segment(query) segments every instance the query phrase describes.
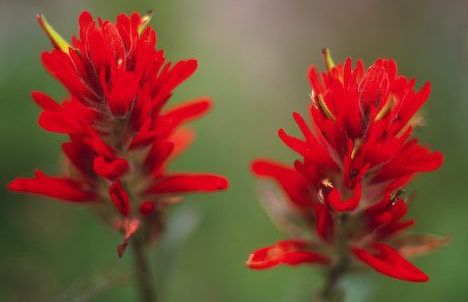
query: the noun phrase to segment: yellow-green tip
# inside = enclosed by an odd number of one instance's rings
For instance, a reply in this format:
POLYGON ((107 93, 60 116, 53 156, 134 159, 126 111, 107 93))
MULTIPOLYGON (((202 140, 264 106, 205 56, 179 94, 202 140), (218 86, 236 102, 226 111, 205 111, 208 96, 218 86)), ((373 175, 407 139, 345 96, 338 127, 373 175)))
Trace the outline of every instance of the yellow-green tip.
POLYGON ((322 54, 324 58, 325 64, 327 68, 330 71, 334 66, 335 68, 335 62, 334 62, 329 49, 327 48, 323 48, 322 50, 322 54))
POLYGON ((328 107, 323 98, 321 95, 318 95, 317 98, 317 102, 320 108, 324 114, 327 118, 332 120, 335 121, 335 118, 333 114, 328 107))
POLYGON ((153 15, 153 11, 151 10, 150 10, 144 15, 143 15, 141 19, 140 24, 138 27, 138 34, 141 34, 144 30, 149 24, 151 20, 153 15))
POLYGON ((54 46, 56 48, 68 54, 69 52, 70 44, 51 26, 43 15, 39 13, 36 17, 41 27, 47 35, 50 40, 54 46))

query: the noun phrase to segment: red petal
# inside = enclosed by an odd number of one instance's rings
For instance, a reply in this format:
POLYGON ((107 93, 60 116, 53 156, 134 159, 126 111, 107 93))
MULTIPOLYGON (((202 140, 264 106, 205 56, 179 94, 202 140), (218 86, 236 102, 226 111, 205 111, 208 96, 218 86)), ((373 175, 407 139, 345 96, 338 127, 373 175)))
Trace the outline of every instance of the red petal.
POLYGON ((120 177, 125 173, 126 173, 129 167, 127 160, 120 158, 116 158, 111 161, 107 161, 101 156, 94 159, 93 166, 94 170, 97 174, 110 180, 114 180, 120 177))
POLYGON ((163 115, 158 123, 162 129, 159 131, 162 133, 168 133, 172 132, 175 128, 184 123, 192 120, 206 113, 210 109, 211 105, 211 100, 206 98, 202 99, 196 100, 183 104, 174 108, 167 112, 163 115))
POLYGON ((144 216, 147 216, 153 213, 154 212, 156 207, 154 202, 152 201, 144 201, 140 206, 140 210, 139 208, 140 213, 144 216))
POLYGON ((300 207, 312 207, 311 201, 308 196, 308 188, 306 180, 294 169, 273 161, 267 160, 255 160, 252 164, 252 170, 257 176, 266 177, 270 177, 276 180, 280 185, 293 203, 300 207))
POLYGON ((377 243, 373 246, 377 254, 372 254, 365 250, 360 248, 353 248, 354 254, 362 261, 370 266, 375 270, 385 275, 398 279, 415 282, 423 282, 428 281, 429 277, 415 266, 402 257, 396 250, 382 243, 377 243))
POLYGON ((90 97, 91 99, 96 97, 92 93, 89 87, 82 79, 79 75, 74 67, 70 58, 68 55, 59 50, 54 50, 49 53, 42 53, 42 59, 43 63, 47 70, 61 82, 73 95, 77 96, 81 96, 90 97))
POLYGON ((104 142, 102 138, 97 134, 93 132, 92 133, 92 137, 83 139, 85 140, 83 141, 90 146, 97 154, 109 159, 115 158, 114 150, 113 150, 111 146, 104 142))
POLYGON ((405 86, 402 90, 406 89, 410 89, 410 91, 404 95, 400 96, 400 97, 393 111, 393 115, 394 117, 398 116, 398 118, 394 118, 394 122, 390 126, 389 132, 395 134, 399 132, 410 120, 421 107, 425 103, 429 97, 431 90, 431 86, 430 82, 426 82, 420 90, 416 93, 413 91, 411 86, 415 84, 413 83, 402 80, 405 86))
POLYGON ((379 106, 383 106, 383 102, 380 100, 382 99, 386 100, 387 98, 389 86, 389 81, 386 69, 381 65, 382 61, 379 60, 372 65, 368 70, 366 74, 362 80, 359 85, 360 98, 361 106, 363 107, 364 111, 370 113, 371 118, 374 118, 374 115, 378 112, 379 106), (376 106, 376 102, 381 103, 376 106))
POLYGON ((10 190, 18 192, 32 193, 69 201, 78 202, 90 201, 95 198, 95 193, 87 190, 84 184, 70 178, 51 177, 46 175, 40 171, 35 171, 35 178, 17 178, 8 184, 8 189, 10 190))
POLYGON ((140 80, 138 75, 135 73, 121 69, 118 71, 111 73, 110 83, 109 88, 106 84, 106 80, 102 80, 101 82, 107 102, 111 111, 114 116, 119 117, 125 115, 129 110, 131 105, 134 100, 139 86, 138 85, 140 80))
POLYGON ((132 140, 129 145, 129 150, 132 150, 138 148, 142 148, 147 146, 154 142, 159 133, 151 128, 151 118, 147 118, 143 123, 136 134, 133 136, 132 140))
POLYGON ((246 263, 249 268, 256 269, 265 269, 274 267, 280 264, 284 264, 292 266, 304 263, 313 264, 328 264, 329 262, 328 258, 310 250, 306 242, 295 240, 285 240, 277 242, 273 245, 263 248, 257 250, 252 253, 246 263))
POLYGON ((109 188, 109 194, 112 200, 119 211, 122 215, 127 217, 129 215, 130 211, 130 205, 129 198, 123 187, 121 182, 117 181, 112 184, 109 188))
POLYGON ((168 139, 174 143, 174 149, 170 156, 172 158, 177 157, 177 156, 188 148, 194 140, 195 136, 195 132, 193 130, 185 128, 180 128, 168 139))
POLYGON ((278 134, 281 140, 290 148, 304 157, 306 157, 311 154, 311 150, 308 144, 305 142, 295 137, 289 135, 282 129, 278 130, 278 134))
POLYGON ((407 176, 416 172, 429 172, 437 169, 443 164, 443 157, 442 153, 437 151, 433 152, 424 147, 420 146, 415 139, 405 144, 398 155, 383 166, 382 168, 373 179, 374 182, 381 182, 407 176))
POLYGON ((33 91, 32 93, 32 97, 37 104, 43 109, 49 111, 59 111, 61 110, 61 106, 55 102, 52 98, 45 94, 41 92, 37 91, 33 91))
POLYGON ((196 174, 192 175, 188 174, 175 174, 177 175, 168 176, 159 181, 154 185, 148 189, 148 193, 167 193, 190 192, 209 192, 221 190, 225 190, 228 186, 228 180, 224 177, 211 174, 196 174))
POLYGON ((314 142, 317 140, 316 139, 306 122, 300 113, 294 112, 293 115, 293 117, 295 121, 302 133, 307 142, 314 142))
POLYGON ((156 141, 151 148, 145 160, 144 166, 146 171, 156 176, 160 175, 166 170, 166 166, 170 163, 170 161, 176 157, 190 145, 193 140, 195 135, 193 131, 189 129, 184 128, 180 128, 173 133, 168 139, 168 141, 156 141))
POLYGON ((377 230, 377 235, 380 241, 381 240, 385 239, 408 228, 413 226, 415 222, 414 220, 409 220, 407 221, 400 221, 392 223, 377 230))
POLYGON ((336 211, 340 212, 351 211, 355 209, 358 205, 360 201, 361 197, 361 188, 362 188, 360 183, 358 183, 353 191, 353 195, 349 198, 345 200, 343 200, 341 195, 339 191, 335 188, 334 187, 331 191, 327 196, 327 201, 336 211))
POLYGON ((165 141, 161 141, 157 140, 151 147, 146 157, 144 162, 144 166, 145 172, 155 175, 160 175, 165 163, 173 151, 174 149, 174 144, 170 142, 165 141))
POLYGON ((39 117, 39 125, 46 130, 57 133, 74 134, 78 134, 80 135, 88 133, 90 123, 97 119, 98 115, 97 111, 81 104, 76 98, 72 98, 71 100, 64 102, 60 105, 55 103, 51 98, 44 94, 43 94, 37 92, 32 94, 34 99, 44 110, 39 117))
POLYGON ((197 69, 198 63, 196 59, 187 59, 189 60, 184 60, 177 62, 171 70, 170 69, 171 76, 168 82, 169 86, 170 86, 171 90, 180 84, 192 75, 195 71, 197 69))
POLYGON ((72 118, 66 111, 60 110, 62 111, 44 111, 40 114, 38 124, 44 129, 51 132, 66 134, 82 134, 87 130, 80 122, 78 118, 72 118))
POLYGON ((311 88, 313 89, 313 91, 316 95, 321 94, 323 94, 325 91, 321 82, 317 74, 317 70, 316 70, 315 66, 311 66, 308 73, 308 76, 311 88))
POLYGON ((316 231, 320 237, 329 242, 333 239, 334 225, 329 209, 325 204, 319 203, 318 202, 314 204, 314 210, 316 221, 316 231))
POLYGON ((95 155, 94 151, 86 144, 81 141, 77 139, 72 139, 71 141, 66 143, 62 144, 62 149, 65 154, 72 164, 85 175, 92 177, 94 176, 93 162, 95 155))
POLYGON ((84 11, 80 14, 79 19, 79 23, 80 29, 83 28, 87 27, 92 21, 93 23, 93 18, 90 12, 88 11, 84 11))
POLYGON ((168 99, 172 94, 172 90, 184 81, 194 73, 197 67, 197 62, 194 58, 189 60, 183 60, 176 63, 172 69, 169 69, 171 64, 166 64, 162 70, 159 75, 160 78, 165 76, 165 81, 163 85, 158 92, 153 101, 155 111, 158 111, 161 107, 168 99))

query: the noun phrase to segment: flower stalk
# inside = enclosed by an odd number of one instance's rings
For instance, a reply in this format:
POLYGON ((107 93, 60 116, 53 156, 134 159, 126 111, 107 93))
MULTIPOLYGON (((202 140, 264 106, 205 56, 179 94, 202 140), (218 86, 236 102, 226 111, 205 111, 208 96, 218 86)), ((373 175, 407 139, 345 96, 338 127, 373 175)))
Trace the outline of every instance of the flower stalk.
POLYGON ((134 260, 134 267, 135 279, 139 294, 141 302, 157 302, 156 293, 154 279, 153 274, 151 269, 150 260, 143 241, 138 237, 133 239, 131 243, 133 252, 134 260))
POLYGON ((335 265, 328 268, 326 272, 324 284, 319 294, 319 302, 340 302, 344 301, 344 293, 339 287, 340 282, 346 273, 349 265, 349 261, 346 257, 342 257, 335 265))
POLYGON ((336 240, 338 254, 338 258, 334 264, 325 268, 325 278, 323 286, 319 293, 319 302, 339 302, 344 301, 344 292, 339 288, 340 282, 349 269, 350 260, 347 254, 346 249, 347 240, 346 235, 346 231, 348 220, 348 214, 342 214, 336 227, 337 237, 337 242, 336 240))

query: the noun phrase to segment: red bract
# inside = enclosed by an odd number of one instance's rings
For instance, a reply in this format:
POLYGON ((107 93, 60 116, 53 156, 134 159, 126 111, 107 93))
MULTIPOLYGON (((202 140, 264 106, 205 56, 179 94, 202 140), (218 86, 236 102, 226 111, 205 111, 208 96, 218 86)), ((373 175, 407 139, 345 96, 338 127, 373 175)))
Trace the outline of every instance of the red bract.
MULTIPOLYGON (((252 170, 256 176, 274 179, 283 190, 296 214, 315 229, 315 237, 294 240, 294 248, 275 248, 273 253, 268 253, 271 247, 254 251, 247 263, 250 268, 261 269, 271 267, 281 263, 295 265, 304 262, 323 262, 310 259, 327 259, 330 266, 342 261, 359 260, 385 275, 408 281, 427 281, 428 277, 399 254, 398 250, 389 246, 396 237, 404 236, 404 230, 413 225, 413 220, 405 220, 408 202, 402 199, 400 190, 418 173, 432 171, 440 167, 443 160, 441 152, 433 152, 422 146, 412 136, 412 131, 420 119, 415 114, 429 97, 430 83, 425 83, 417 92, 414 87, 416 81, 397 74, 396 64, 393 60, 379 59, 366 70, 362 62, 358 60, 354 67, 349 57, 344 64, 335 65, 326 49, 324 55, 327 71, 319 74, 315 67, 310 68, 309 79, 312 90, 308 119, 296 112, 292 115, 303 136, 302 140, 279 129, 279 137, 285 144, 300 155, 303 159, 295 161, 292 167, 264 159, 253 161, 252 170)), ((283 240, 279 246, 286 246, 283 240)))
POLYGON ((62 83, 71 95, 60 104, 41 92, 33 92, 32 97, 43 110, 39 118, 39 125, 47 131, 69 135, 69 141, 62 146, 70 167, 70 174, 62 177, 50 177, 38 171, 35 178, 17 178, 8 185, 10 190, 38 194, 74 202, 87 202, 115 208, 113 214, 127 242, 130 236, 142 225, 158 225, 152 220, 160 219, 161 212, 174 198, 173 194, 189 192, 208 192, 227 189, 228 183, 224 177, 210 174, 190 174, 169 172, 167 166, 170 160, 188 146, 193 138, 193 133, 180 127, 187 122, 204 115, 211 107, 211 100, 202 98, 168 109, 164 109, 175 88, 193 74, 197 67, 196 59, 182 60, 173 65, 164 58, 163 50, 156 50, 156 35, 154 30, 147 26, 150 16, 141 16, 135 13, 130 16, 122 14, 118 16, 115 23, 105 20, 94 20, 90 13, 84 11, 79 18, 79 37, 73 37, 71 46, 53 30, 42 15, 38 16, 39 23, 48 35, 55 47, 52 51, 43 53, 42 60, 46 69, 62 83))
POLYGON ((278 242, 273 245, 258 250, 252 254, 248 261, 249 267, 257 269, 261 269, 273 267, 282 264, 295 265, 305 263, 328 264, 328 258, 309 250, 309 248, 305 242, 297 240, 284 240, 278 242))

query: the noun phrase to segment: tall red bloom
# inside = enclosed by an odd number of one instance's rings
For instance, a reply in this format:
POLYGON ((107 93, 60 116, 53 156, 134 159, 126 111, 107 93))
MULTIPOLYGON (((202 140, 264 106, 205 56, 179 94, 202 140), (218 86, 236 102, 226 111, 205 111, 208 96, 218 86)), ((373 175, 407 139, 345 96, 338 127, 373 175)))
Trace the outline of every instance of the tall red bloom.
POLYGON ((150 15, 142 16, 136 13, 129 16, 122 14, 118 16, 115 23, 103 19, 94 20, 89 12, 83 12, 79 19, 79 37, 73 37, 71 46, 39 15, 38 20, 56 48, 51 51, 42 53, 42 61, 47 70, 63 84, 69 93, 69 97, 60 104, 42 92, 33 92, 32 97, 43 110, 39 117, 39 125, 47 131, 69 135, 69 140, 61 146, 69 164, 69 174, 59 177, 51 177, 37 170, 34 178, 18 178, 9 183, 9 190, 37 194, 77 203, 92 203, 109 219, 109 208, 117 227, 124 233, 125 239, 119 251, 122 252, 131 235, 144 225, 148 237, 154 236, 159 227, 162 212, 166 206, 174 201, 174 195, 187 192, 208 192, 227 189, 228 183, 226 178, 212 174, 177 173, 168 171, 168 163, 189 145, 194 136, 192 132, 180 126, 205 114, 211 108, 211 101, 205 97, 168 109, 164 109, 175 88, 193 74, 197 67, 196 59, 182 60, 173 65, 165 59, 163 51, 156 49, 156 32, 148 26, 150 15))
POLYGON ((387 276, 409 281, 427 281, 428 276, 405 259, 400 253, 415 241, 406 236, 405 230, 413 225, 413 221, 405 218, 409 202, 402 198, 401 190, 417 173, 432 171, 440 167, 443 160, 441 152, 434 152, 419 144, 416 138, 412 138, 412 131, 419 121, 416 113, 429 97, 430 84, 426 83, 415 92, 415 80, 398 75, 396 63, 392 60, 380 59, 366 70, 360 60, 354 65, 349 57, 344 64, 335 65, 327 51, 323 50, 327 71, 319 74, 315 67, 311 67, 308 75, 312 91, 308 115, 312 124, 299 113, 293 113, 293 118, 303 135, 302 139, 289 135, 282 128, 278 133, 281 140, 303 158, 290 166, 264 159, 255 160, 251 166, 255 176, 274 179, 285 193, 295 213, 314 231, 303 238, 282 241, 271 246, 253 252, 247 263, 249 267, 257 269, 269 268, 281 264, 297 265, 303 263, 313 263, 332 266, 345 264, 352 266, 360 262, 387 276))

